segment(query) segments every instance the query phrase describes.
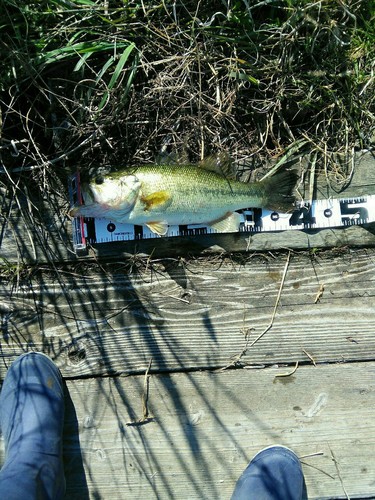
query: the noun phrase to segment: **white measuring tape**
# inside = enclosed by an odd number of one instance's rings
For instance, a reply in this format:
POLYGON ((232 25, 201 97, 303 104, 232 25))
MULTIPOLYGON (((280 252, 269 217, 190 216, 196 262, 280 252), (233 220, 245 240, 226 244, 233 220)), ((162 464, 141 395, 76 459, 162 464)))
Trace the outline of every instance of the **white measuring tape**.
MULTIPOLYGON (((366 224, 375 221, 375 195, 366 195, 366 196, 337 199, 313 200, 311 204, 303 203, 292 212, 287 214, 258 208, 247 208, 239 211, 241 217, 238 231, 246 233, 284 231, 288 230, 319 229, 366 224)), ((128 241, 155 238, 161 238, 144 226, 136 226, 107 219, 99 218, 88 218, 78 217, 72 219, 73 229, 73 243, 76 253, 86 252, 87 244, 96 244, 120 241, 128 241)), ((219 232, 203 225, 173 226, 168 227, 168 233, 163 237, 194 236, 219 232)), ((82 202, 80 190, 79 178, 76 174, 71 179, 69 187, 70 198, 72 206, 82 202)))

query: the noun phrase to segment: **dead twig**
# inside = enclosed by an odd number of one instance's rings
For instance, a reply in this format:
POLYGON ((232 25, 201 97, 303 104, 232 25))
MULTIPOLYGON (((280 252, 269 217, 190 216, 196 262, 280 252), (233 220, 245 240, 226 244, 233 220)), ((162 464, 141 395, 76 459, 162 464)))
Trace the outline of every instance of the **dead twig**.
POLYGON ((330 451, 333 462, 334 462, 337 473, 339 479, 344 493, 347 499, 350 500, 350 497, 345 488, 341 475, 338 462, 329 444, 330 443, 327 443, 330 451))
POLYGON ((324 452, 322 451, 318 452, 317 452, 301 456, 299 456, 300 461, 301 460, 305 458, 311 458, 317 456, 323 456, 324 454, 324 452))
POLYGON ((324 452, 323 451, 319 451, 321 452, 318 452, 301 456, 299 456, 301 463, 302 464, 306 466, 310 467, 324 474, 328 477, 334 480, 336 478, 322 469, 316 466, 309 463, 303 461, 303 459, 316 457, 317 456, 324 456, 324 452))
POLYGON ((314 366, 316 366, 316 363, 314 359, 306 350, 302 348, 302 352, 310 359, 314 366))
POLYGON ((306 466, 310 467, 324 474, 330 478, 334 480, 336 478, 322 469, 318 467, 303 461, 302 459, 300 463, 306 466))
POLYGON ((278 374, 275 375, 275 379, 277 377, 288 377, 294 374, 296 371, 299 365, 299 364, 298 360, 295 365, 295 366, 292 371, 284 373, 278 374))
POLYGON ((220 372, 232 367, 236 365, 246 353, 250 347, 251 347, 270 330, 273 325, 274 320, 280 299, 286 276, 286 275, 290 260, 291 252, 289 251, 283 273, 279 289, 274 308, 270 323, 262 333, 249 345, 249 340, 250 342, 249 336, 250 330, 245 330, 244 328, 245 334, 246 342, 244 347, 240 353, 227 365, 223 367, 218 370, 220 372))
POLYGON ((323 295, 324 291, 324 284, 320 284, 320 286, 316 295, 314 302, 314 304, 318 303, 323 295))
POLYGON ((289 251, 284 269, 279 289, 274 308, 270 323, 269 324, 265 329, 249 346, 250 349, 256 343, 272 328, 279 303, 287 272, 290 260, 291 252, 289 251))
POLYGON ((246 340, 245 345, 241 352, 235 356, 231 362, 227 365, 216 371, 220 372, 224 371, 227 369, 235 366, 241 359, 246 353, 248 349, 249 339, 249 330, 245 332, 245 338, 246 340))
POLYGON ((131 426, 142 425, 154 421, 154 417, 150 415, 148 407, 149 387, 149 371, 151 368, 152 362, 152 358, 150 358, 149 364, 147 368, 145 373, 143 390, 142 399, 142 417, 138 420, 126 423, 127 426, 131 426))

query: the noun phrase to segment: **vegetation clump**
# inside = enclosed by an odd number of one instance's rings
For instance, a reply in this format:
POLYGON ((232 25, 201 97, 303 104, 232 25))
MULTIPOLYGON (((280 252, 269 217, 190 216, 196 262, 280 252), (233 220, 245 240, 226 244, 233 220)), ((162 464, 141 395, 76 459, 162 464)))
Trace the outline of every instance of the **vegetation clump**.
POLYGON ((1 57, 0 80, 2 127, 0 143, 2 182, 14 182, 33 179, 35 188, 43 193, 58 181, 63 192, 68 174, 78 169, 93 171, 103 168, 154 162, 158 155, 168 153, 184 154, 192 163, 210 154, 225 150, 239 164, 259 164, 304 150, 314 151, 319 164, 328 168, 333 154, 349 159, 355 149, 371 148, 374 143, 374 96, 375 10, 373 0, 216 0, 212 2, 172 1, 139 2, 127 0, 46 0, 17 2, 4 0, 0 6, 1 26, 1 57))

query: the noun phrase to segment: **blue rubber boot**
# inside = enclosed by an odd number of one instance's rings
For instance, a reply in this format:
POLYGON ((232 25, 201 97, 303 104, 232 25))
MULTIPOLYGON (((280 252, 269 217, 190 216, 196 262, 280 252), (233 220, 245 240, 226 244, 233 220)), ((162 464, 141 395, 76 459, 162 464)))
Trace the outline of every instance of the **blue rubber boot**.
POLYGON ((0 472, 0 498, 10 500, 59 499, 63 498, 65 491, 65 481, 62 456, 62 441, 64 417, 64 397, 62 379, 59 371, 51 359, 41 353, 30 352, 17 358, 7 372, 2 388, 0 398, 0 425, 4 439, 6 456, 4 464, 0 472))
POLYGON ((282 446, 272 446, 259 452, 251 461, 237 482, 234 492, 231 500, 301 500, 306 498, 306 492, 302 468, 299 459, 292 450, 282 446))

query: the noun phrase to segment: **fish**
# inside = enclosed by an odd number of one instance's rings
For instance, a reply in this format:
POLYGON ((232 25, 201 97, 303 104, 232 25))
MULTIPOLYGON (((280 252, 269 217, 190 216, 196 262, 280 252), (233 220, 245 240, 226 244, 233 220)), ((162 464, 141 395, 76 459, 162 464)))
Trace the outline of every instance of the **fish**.
POLYGON ((203 224, 219 232, 238 232, 241 216, 237 211, 248 207, 261 208, 282 212, 292 211, 295 199, 294 190, 298 176, 294 170, 285 170, 258 182, 249 183, 228 179, 226 176, 198 165, 144 165, 138 167, 128 168, 102 176, 98 176, 88 183, 82 183, 81 190, 84 204, 71 208, 70 215, 74 217, 100 217, 123 223, 146 226, 154 233, 160 236, 166 236, 169 225, 192 225, 203 224))

